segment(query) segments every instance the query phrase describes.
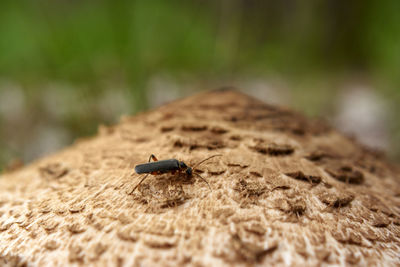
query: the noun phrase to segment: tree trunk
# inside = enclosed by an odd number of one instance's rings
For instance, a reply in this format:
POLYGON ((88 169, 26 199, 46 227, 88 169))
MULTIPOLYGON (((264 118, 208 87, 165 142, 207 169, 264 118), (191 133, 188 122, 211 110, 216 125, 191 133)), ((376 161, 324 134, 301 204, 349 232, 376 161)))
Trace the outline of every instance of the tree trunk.
POLYGON ((400 265, 400 202, 399 169, 388 164, 382 156, 365 148, 319 121, 313 121, 287 109, 271 106, 242 94, 228 90, 220 90, 201 94, 171 103, 149 112, 122 119, 118 125, 99 128, 98 136, 82 140, 58 153, 41 159, 18 170, 3 174, 0 179, 0 264, 44 266, 64 265, 71 263, 100 266, 111 265, 153 265, 246 266, 250 264, 316 266, 320 264, 400 265), (147 161, 151 153, 162 159, 176 158, 191 166, 212 155, 222 154, 201 164, 195 171, 209 183, 211 190, 199 176, 174 173, 148 176, 140 186, 133 190, 143 176, 135 173, 134 166, 147 161))

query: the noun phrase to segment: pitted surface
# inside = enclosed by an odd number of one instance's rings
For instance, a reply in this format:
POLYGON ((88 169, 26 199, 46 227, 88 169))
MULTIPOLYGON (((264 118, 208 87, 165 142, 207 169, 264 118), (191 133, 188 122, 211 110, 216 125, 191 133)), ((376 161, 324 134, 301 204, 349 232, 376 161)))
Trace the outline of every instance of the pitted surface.
POLYGON ((399 170, 389 164, 379 155, 362 147, 319 121, 311 121, 289 110, 268 105, 238 93, 230 91, 215 91, 184 99, 136 116, 123 118, 119 124, 111 127, 100 127, 98 136, 80 141, 56 154, 37 161, 21 169, 2 175, 0 181, 0 264, 43 266, 61 266, 68 264, 107 266, 157 265, 242 266, 264 264, 319 266, 321 264, 400 265, 400 191, 399 170), (223 154, 199 166, 199 171, 212 187, 212 191, 198 178, 187 180, 172 174, 150 176, 133 194, 129 194, 142 177, 134 172, 134 166, 147 161, 151 153, 162 159, 177 158, 190 166, 213 154, 223 154))

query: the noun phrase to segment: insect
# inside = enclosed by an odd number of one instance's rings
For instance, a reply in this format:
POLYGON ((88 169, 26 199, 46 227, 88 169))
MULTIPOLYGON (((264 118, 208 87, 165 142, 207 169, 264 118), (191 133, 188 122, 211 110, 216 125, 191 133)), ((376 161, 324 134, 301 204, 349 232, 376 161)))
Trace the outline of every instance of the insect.
POLYGON ((149 158, 148 163, 140 164, 135 166, 136 173, 141 174, 146 174, 141 180, 133 189, 130 194, 132 194, 141 183, 147 178, 149 174, 156 175, 167 173, 175 174, 184 175, 186 179, 191 179, 195 175, 202 179, 208 186, 212 190, 209 184, 201 175, 196 172, 196 168, 201 164, 206 161, 210 159, 219 156, 223 155, 214 155, 202 160, 196 164, 192 167, 187 166, 184 162, 176 159, 158 160, 155 155, 152 154, 149 158), (149 161, 153 160, 153 162, 149 161))

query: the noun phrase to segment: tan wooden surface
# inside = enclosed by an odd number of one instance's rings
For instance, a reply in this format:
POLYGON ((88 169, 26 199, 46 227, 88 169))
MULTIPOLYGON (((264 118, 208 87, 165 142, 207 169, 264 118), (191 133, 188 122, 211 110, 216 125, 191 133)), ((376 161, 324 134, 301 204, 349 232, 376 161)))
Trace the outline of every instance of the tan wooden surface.
POLYGON ((242 94, 227 90, 205 93, 174 102, 137 116, 123 118, 119 124, 111 127, 99 127, 98 136, 79 141, 64 150, 0 177, 0 265, 63 266, 67 264, 104 266, 169 266, 190 265, 197 266, 264 265, 317 266, 321 264, 400 265, 400 185, 398 168, 390 165, 378 154, 368 150, 319 121, 313 121, 289 110, 265 104, 242 94), (196 177, 190 180, 171 174, 150 177, 132 194, 128 194, 142 177, 133 172, 136 164, 146 162, 152 152, 160 159, 176 158, 192 165, 202 159, 215 154, 223 154, 203 164, 198 169, 213 189, 196 177))

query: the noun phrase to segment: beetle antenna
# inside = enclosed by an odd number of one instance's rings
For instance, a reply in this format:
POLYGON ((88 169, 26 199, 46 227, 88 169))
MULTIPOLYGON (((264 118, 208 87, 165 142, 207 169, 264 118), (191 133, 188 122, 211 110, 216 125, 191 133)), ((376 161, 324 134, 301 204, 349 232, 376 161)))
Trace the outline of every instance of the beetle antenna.
POLYGON ((212 190, 209 184, 206 180, 207 179, 205 179, 199 174, 195 172, 193 172, 193 173, 202 179, 208 186, 211 192, 212 190))
POLYGON ((196 166, 192 167, 192 169, 194 169, 204 162, 210 159, 218 156, 222 156, 222 154, 216 154, 218 155, 214 155, 207 158, 201 161, 194 165, 196 166))
POLYGON ((139 185, 146 179, 149 174, 146 174, 142 179, 133 189, 129 194, 130 195, 134 192, 139 185))

